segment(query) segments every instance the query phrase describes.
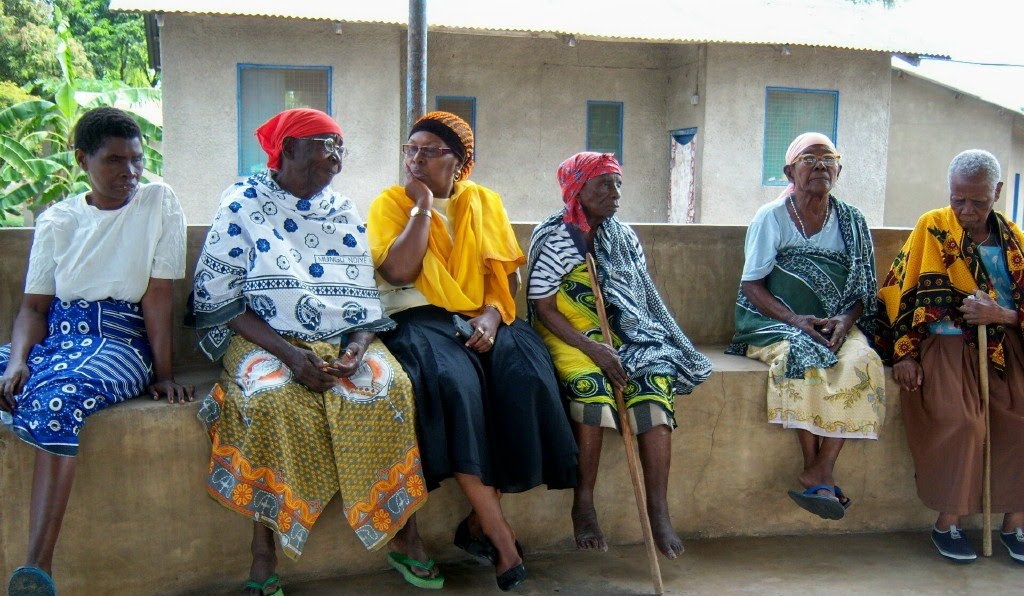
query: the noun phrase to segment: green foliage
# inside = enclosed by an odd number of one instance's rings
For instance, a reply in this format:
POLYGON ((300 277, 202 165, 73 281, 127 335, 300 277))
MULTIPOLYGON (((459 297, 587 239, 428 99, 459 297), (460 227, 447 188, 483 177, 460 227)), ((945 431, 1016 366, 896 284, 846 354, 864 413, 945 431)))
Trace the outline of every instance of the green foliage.
MULTIPOLYGON (((11 81, 19 85, 37 85, 41 80, 58 78, 61 74, 58 65, 52 60, 52 49, 58 41, 54 23, 52 4, 42 0, 0 0, 0 80, 11 81)), ((81 44, 72 39, 70 49, 71 62, 82 77, 94 77, 92 67, 81 44)))
POLYGON ((6 109, 17 103, 28 101, 36 98, 28 93, 15 83, 8 81, 0 81, 0 110, 6 109))
POLYGON ((98 78, 110 81, 121 81, 130 86, 153 86, 156 81, 156 74, 149 70, 145 31, 144 18, 138 14, 112 13, 108 10, 109 0, 55 0, 55 4, 67 17, 73 36, 82 43, 86 54, 98 78))
MULTIPOLYGON (((48 98, 21 102, 0 111, 0 225, 9 225, 8 218, 16 215, 24 208, 38 210, 58 200, 86 191, 89 187, 87 175, 78 167, 71 149, 71 134, 80 116, 89 109, 102 106, 129 105, 160 99, 160 90, 150 88, 126 88, 119 84, 101 85, 95 81, 88 82, 88 87, 94 91, 84 91, 74 59, 74 39, 58 7, 56 14, 58 21, 55 55, 61 78, 48 98)), ((162 140, 162 128, 136 114, 132 114, 142 129, 148 171, 159 175, 162 170, 162 156, 153 146, 162 140)))

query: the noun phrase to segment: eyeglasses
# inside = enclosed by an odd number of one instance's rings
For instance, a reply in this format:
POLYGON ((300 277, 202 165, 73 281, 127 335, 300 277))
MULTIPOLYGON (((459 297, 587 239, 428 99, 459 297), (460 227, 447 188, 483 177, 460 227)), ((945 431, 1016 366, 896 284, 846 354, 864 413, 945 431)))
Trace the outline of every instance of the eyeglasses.
POLYGON ((799 155, 793 160, 792 164, 801 163, 804 165, 811 167, 815 167, 819 161, 821 163, 826 167, 833 167, 837 165, 841 159, 841 155, 831 153, 818 156, 809 153, 799 155))
POLYGON ((325 138, 307 138, 307 140, 323 143, 323 148, 326 153, 335 153, 341 158, 345 157, 348 153, 348 149, 340 142, 330 137, 325 138))
POLYGON ((429 159, 433 159, 441 156, 445 154, 455 154, 454 150, 448 148, 432 146, 420 146, 412 144, 403 144, 401 147, 401 152, 403 156, 410 159, 416 157, 418 153, 429 159))

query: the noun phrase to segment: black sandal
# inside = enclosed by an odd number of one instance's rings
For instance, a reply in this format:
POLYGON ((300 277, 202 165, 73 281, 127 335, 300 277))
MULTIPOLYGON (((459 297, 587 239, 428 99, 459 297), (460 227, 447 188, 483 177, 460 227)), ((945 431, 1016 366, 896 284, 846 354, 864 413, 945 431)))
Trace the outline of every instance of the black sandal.
POLYGON ((520 563, 495 578, 497 585, 502 591, 509 591, 516 587, 525 581, 527 574, 524 564, 520 563))
POLYGON ((474 538, 471 533, 469 527, 469 516, 461 521, 457 527, 453 541, 454 545, 486 564, 495 565, 497 560, 497 552, 490 540, 485 537, 481 538, 474 538))

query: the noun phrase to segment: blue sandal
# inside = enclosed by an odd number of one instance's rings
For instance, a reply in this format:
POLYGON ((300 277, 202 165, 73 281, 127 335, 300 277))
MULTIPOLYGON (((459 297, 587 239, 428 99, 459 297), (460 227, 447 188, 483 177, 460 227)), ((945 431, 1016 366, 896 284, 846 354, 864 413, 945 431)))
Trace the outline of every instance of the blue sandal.
POLYGON ((841 519, 845 514, 845 509, 835 496, 818 495, 818 492, 823 490, 833 495, 834 487, 829 485, 815 485, 801 492, 789 490, 788 494, 798 506, 825 519, 834 520, 841 519))
POLYGON ((56 596, 56 587, 52 577, 45 571, 35 566, 24 566, 16 568, 10 577, 8 587, 8 596, 56 596))

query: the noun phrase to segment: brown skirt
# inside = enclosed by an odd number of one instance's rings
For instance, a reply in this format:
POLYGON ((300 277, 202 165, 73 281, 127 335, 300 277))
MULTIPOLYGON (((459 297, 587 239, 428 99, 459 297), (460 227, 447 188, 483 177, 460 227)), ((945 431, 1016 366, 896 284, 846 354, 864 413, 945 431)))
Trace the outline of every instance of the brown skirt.
MULTIPOLYGON (((985 424, 978 381, 979 371, 977 350, 966 345, 962 336, 931 335, 921 345, 921 364, 924 371, 924 383, 920 390, 913 392, 901 391, 903 418, 909 445, 915 465, 918 494, 924 504, 933 510, 961 515, 981 512, 981 506, 985 424)), ((1020 332, 1008 331, 1004 340, 1006 370, 1003 378, 989 364, 990 410, 992 453, 992 512, 1024 512, 1024 349, 1020 332)))

